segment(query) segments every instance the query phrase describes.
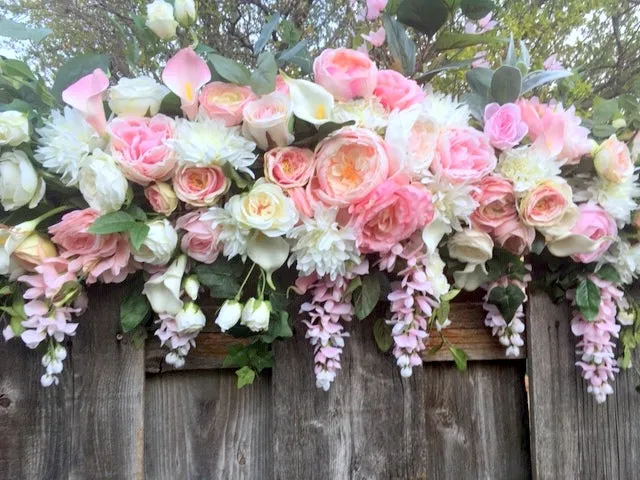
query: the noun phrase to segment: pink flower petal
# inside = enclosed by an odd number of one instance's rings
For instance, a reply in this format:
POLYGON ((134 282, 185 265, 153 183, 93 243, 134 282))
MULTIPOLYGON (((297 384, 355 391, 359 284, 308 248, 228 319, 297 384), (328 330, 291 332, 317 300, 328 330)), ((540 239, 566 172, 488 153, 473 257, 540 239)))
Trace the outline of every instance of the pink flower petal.
POLYGON ((211 73, 206 62, 199 57, 192 48, 185 48, 178 51, 167 63, 162 74, 162 78, 166 86, 181 99, 182 105, 182 109, 189 119, 194 119, 197 113, 198 97, 198 92, 211 78, 211 73))
POLYGON ((64 102, 81 112, 89 124, 91 125, 101 134, 105 133, 106 129, 106 118, 103 105, 103 94, 107 89, 109 85, 109 79, 102 70, 98 68, 91 73, 81 78, 62 92, 62 98, 64 102))

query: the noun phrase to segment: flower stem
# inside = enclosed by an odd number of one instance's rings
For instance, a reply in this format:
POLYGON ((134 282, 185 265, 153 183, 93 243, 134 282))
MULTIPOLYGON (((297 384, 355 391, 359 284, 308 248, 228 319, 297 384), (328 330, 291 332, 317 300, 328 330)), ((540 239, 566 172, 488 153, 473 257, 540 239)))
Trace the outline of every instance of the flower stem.
POLYGON ((253 263, 249 271, 239 289, 235 297, 234 297, 236 301, 239 301, 241 296, 242 296, 243 288, 244 288, 254 269, 256 265, 257 264, 253 263))

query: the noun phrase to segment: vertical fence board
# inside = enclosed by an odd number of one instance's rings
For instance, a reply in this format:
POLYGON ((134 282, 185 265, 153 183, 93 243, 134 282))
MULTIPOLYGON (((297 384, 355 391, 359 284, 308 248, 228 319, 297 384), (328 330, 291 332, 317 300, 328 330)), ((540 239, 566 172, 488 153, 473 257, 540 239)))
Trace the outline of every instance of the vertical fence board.
POLYGON ((426 388, 425 409, 428 445, 429 478, 436 479, 456 478, 503 479, 524 479, 530 476, 527 409, 524 381, 524 361, 510 362, 470 363, 467 372, 458 372, 452 364, 429 364, 425 366, 426 388))
POLYGON ((119 325, 119 305, 127 290, 127 284, 121 285, 98 285, 89 290, 89 309, 81 318, 72 350, 74 400, 72 422, 71 472, 70 478, 87 479, 115 478, 138 479, 143 478, 144 434, 144 349, 132 346, 126 337, 118 341, 119 325))
POLYGON ((147 478, 157 480, 220 478, 218 479, 270 479, 272 470, 271 407, 271 387, 269 375, 264 375, 257 379, 252 386, 240 390, 236 389, 236 375, 231 371, 205 371, 199 372, 179 372, 147 376, 145 430, 145 461, 147 478))
POLYGON ((640 464, 640 429, 634 418, 640 408, 640 395, 633 390, 639 379, 631 372, 621 372, 613 384, 615 392, 604 405, 598 405, 586 390, 586 383, 580 376, 576 367, 575 340, 570 330, 570 311, 566 306, 555 306, 544 294, 534 294, 530 297, 528 325, 531 340, 528 351, 528 366, 530 374, 532 462, 534 477, 540 479, 574 478, 591 479, 624 479, 637 477, 637 469, 640 464))
POLYGON ((273 373, 274 433, 275 480, 346 478, 358 479, 393 478, 423 479, 427 477, 427 461, 428 457, 424 413, 424 372, 418 368, 410 379, 402 379, 394 362, 377 350, 372 336, 371 323, 354 321, 349 327, 352 336, 346 340, 341 371, 328 393, 316 388, 313 367, 312 349, 304 338, 304 326, 298 322, 295 340, 275 345, 276 364, 273 373))

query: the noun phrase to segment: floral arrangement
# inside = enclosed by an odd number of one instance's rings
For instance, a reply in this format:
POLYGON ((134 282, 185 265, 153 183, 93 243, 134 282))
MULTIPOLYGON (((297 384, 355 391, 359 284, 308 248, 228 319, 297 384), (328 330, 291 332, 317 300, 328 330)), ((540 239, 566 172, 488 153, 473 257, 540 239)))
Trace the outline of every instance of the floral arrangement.
MULTIPOLYGON (((67 353, 65 343, 81 326, 75 319, 89 308, 85 288, 95 283, 132 282, 120 311, 123 331, 143 335, 149 326, 167 349, 166 362, 179 369, 208 320, 198 304, 204 292, 220 301, 214 322, 222 331, 251 341, 230 350, 226 363, 236 366, 240 387, 272 364, 270 343, 291 337, 293 328, 304 329, 313 351, 317 386, 327 391, 338 373, 350 321, 367 319, 376 310, 375 337, 381 350, 391 350, 403 377, 422 364, 427 336, 439 335, 461 369, 467 360, 463 351, 446 340, 450 303, 460 290, 483 291, 486 324, 511 356, 518 356, 523 342, 525 293, 532 282, 548 291, 555 300, 567 299, 573 307, 572 330, 577 337, 578 365, 598 403, 613 392, 611 384, 620 367, 630 367, 630 352, 640 338, 636 303, 623 291, 640 272, 640 245, 637 241, 638 143, 629 148, 622 118, 612 119, 608 139, 590 133, 594 120, 583 122, 572 107, 537 100, 531 90, 570 74, 554 64, 548 71, 530 71, 529 55, 522 44, 518 57, 512 41, 503 64, 494 71, 485 63, 467 71, 471 91, 462 101, 439 93, 392 69, 379 69, 364 50, 324 49, 313 61, 313 81, 285 73, 272 53, 260 53, 255 71, 226 58, 189 47, 179 49, 166 63, 158 80, 149 76, 111 80, 104 64, 75 64, 58 74, 52 90, 22 62, 0 58, 0 89, 9 99, 0 106, 0 202, 4 211, 0 231, 0 268, 5 340, 14 338, 43 351, 41 385, 56 385, 67 353), (302 296, 292 318, 287 305, 293 295, 302 296), (37 93, 37 103, 26 102, 20 92, 37 93), (623 354, 617 359, 615 340, 621 338, 623 354)), ((148 26, 161 36, 178 25, 157 23, 160 13, 173 19, 169 4, 156 0, 150 7, 148 26)))

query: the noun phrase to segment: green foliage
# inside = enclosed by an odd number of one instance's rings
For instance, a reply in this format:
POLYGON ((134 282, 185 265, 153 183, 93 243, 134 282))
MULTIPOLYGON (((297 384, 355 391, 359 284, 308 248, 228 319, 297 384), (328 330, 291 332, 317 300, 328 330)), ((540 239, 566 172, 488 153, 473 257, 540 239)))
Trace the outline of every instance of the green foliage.
POLYGON ((504 287, 500 286, 492 288, 488 297, 488 303, 495 305, 498 309, 505 321, 508 323, 513 319, 518 309, 522 304, 525 298, 525 293, 516 285, 510 284, 504 287))
POLYGON ((151 309, 147 298, 142 294, 143 284, 142 278, 139 274, 137 281, 133 284, 120 306, 120 323, 123 330, 126 333, 130 332, 143 323, 151 315, 151 309))
POLYGON ((456 366, 460 371, 467 371, 467 361, 468 357, 465 351, 453 345, 448 345, 448 348, 452 356, 456 366))
POLYGON ((232 345, 228 347, 228 353, 223 362, 223 367, 238 367, 236 374, 238 377, 237 387, 241 388, 253 382, 257 374, 261 373, 264 369, 273 367, 273 355, 269 345, 258 341, 245 345, 232 345))
POLYGON ((356 317, 360 320, 362 320, 372 313, 380 298, 381 288, 380 282, 377 275, 367 275, 362 277, 362 282, 360 286, 354 290, 353 301, 356 317))
POLYGON ((373 333, 374 339, 379 350, 383 352, 387 352, 393 345, 393 339, 391 333, 391 327, 386 323, 384 319, 380 318, 375 321, 373 328, 373 333))
POLYGON ((600 293, 598 288, 590 279, 583 279, 578 285, 575 295, 575 301, 583 317, 588 321, 594 321, 595 318, 599 310, 601 298, 600 297, 600 293))
POLYGON ((52 33, 52 30, 48 28, 30 28, 20 23, 7 19, 0 19, 0 36, 6 37, 15 40, 29 40, 37 43, 41 41, 46 37, 52 33))
POLYGON ((491 96, 501 105, 515 101, 520 95, 522 84, 522 76, 519 69, 508 65, 503 65, 493 73, 491 84, 491 96))
POLYGON ((207 57, 218 75, 227 81, 239 85, 248 85, 251 80, 251 72, 247 67, 240 63, 220 55, 213 53, 207 57))
POLYGON ((240 286, 238 279, 242 276, 243 264, 235 260, 230 261, 222 260, 209 265, 205 264, 200 264, 195 268, 195 272, 200 283, 208 288, 210 295, 214 298, 233 298, 239 290, 240 286))
POLYGON ((273 92, 275 88, 275 84, 278 68, 275 57, 272 53, 265 53, 260 54, 257 63, 257 68, 252 73, 249 82, 249 84, 253 91, 261 95, 267 94, 273 92))
MULTIPOLYGON (((130 214, 124 211, 118 211, 103 215, 95 220, 88 230, 89 233, 104 235, 115 233, 128 233, 130 240, 135 249, 140 248, 149 233, 149 226, 145 223, 137 220, 130 214)), ((141 218, 138 212, 135 213, 141 218)))
POLYGON ((253 383, 256 376, 256 372, 248 366, 243 366, 235 372, 237 376, 237 388, 242 388, 253 383))
POLYGON ((399 21, 408 26, 412 27, 418 31, 423 33, 430 37, 434 35, 445 23, 449 16, 449 10, 446 4, 441 0, 403 0, 400 4, 397 10, 397 17, 399 21))
POLYGON ((388 15, 383 15, 383 22, 386 33, 386 38, 391 54, 394 59, 400 66, 405 75, 411 75, 415 72, 416 54, 416 46, 407 33, 402 24, 397 21, 388 15))
POLYGON ((495 8, 495 3, 491 0, 461 0, 460 4, 461 8, 463 14, 470 19, 475 20, 483 18, 495 8))
POLYGON ((253 54, 258 55, 264 48, 268 42, 274 31, 277 27, 280 20, 280 13, 275 14, 270 16, 268 22, 264 26, 261 31, 260 35, 253 47, 253 54))

